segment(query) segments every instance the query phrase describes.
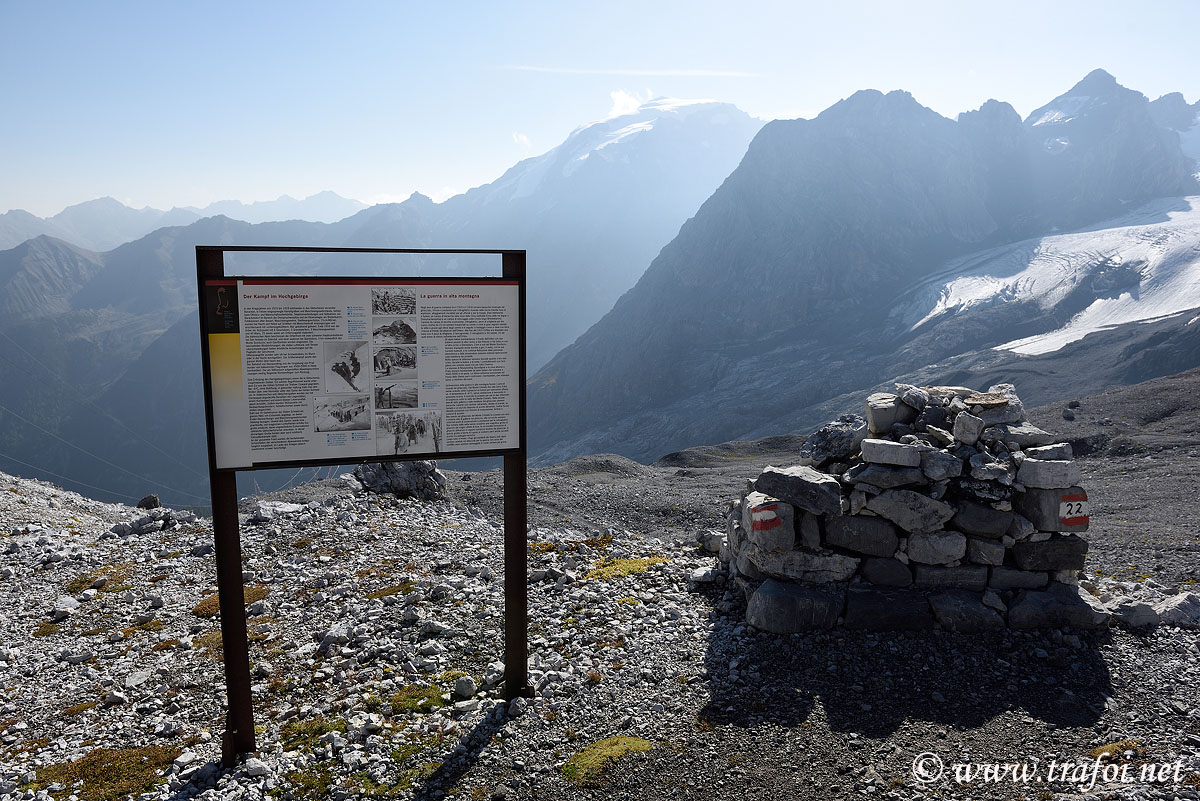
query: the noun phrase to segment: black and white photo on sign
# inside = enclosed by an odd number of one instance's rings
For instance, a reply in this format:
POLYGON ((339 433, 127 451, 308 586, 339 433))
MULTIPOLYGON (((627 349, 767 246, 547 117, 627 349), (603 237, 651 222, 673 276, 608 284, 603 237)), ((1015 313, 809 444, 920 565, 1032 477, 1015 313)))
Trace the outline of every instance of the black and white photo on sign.
POLYGON ((383 317, 374 319, 373 324, 373 344, 377 346, 384 345, 410 345, 415 344, 417 338, 415 317, 404 318, 400 317, 383 317))
POLYGON ((413 315, 416 310, 415 292, 411 289, 391 287, 393 288, 372 288, 372 314, 377 315, 413 315))
POLYGON ((373 368, 376 381, 390 379, 417 379, 417 355, 416 348, 412 346, 397 346, 395 347, 379 347, 374 349, 373 358, 373 368))
POLYGON ((374 391, 375 401, 376 410, 386 409, 417 408, 418 389, 416 380, 385 380, 376 382, 374 391))
POLYGON ((314 404, 314 428, 317 433, 323 432, 355 430, 370 430, 371 416, 368 395, 339 396, 315 396, 313 400, 314 404))
POLYGON ((377 456, 401 455, 407 453, 424 453, 440 451, 443 439, 441 415, 439 411, 432 410, 380 413, 376 415, 376 436, 377 456))
POLYGON ((325 391, 330 393, 345 392, 366 392, 369 388, 368 376, 366 369, 370 350, 367 341, 328 341, 323 343, 323 374, 325 391))

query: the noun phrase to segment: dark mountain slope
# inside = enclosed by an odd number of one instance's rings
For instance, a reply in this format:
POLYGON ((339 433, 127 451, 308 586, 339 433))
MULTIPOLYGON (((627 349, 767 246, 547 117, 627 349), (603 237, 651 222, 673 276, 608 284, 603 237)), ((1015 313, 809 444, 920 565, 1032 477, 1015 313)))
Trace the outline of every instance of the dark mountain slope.
POLYGON ((10 325, 17 321, 42 317, 65 312, 72 308, 73 300, 77 294, 103 267, 102 256, 50 237, 40 236, 12 249, 0 252, 0 327, 10 325))

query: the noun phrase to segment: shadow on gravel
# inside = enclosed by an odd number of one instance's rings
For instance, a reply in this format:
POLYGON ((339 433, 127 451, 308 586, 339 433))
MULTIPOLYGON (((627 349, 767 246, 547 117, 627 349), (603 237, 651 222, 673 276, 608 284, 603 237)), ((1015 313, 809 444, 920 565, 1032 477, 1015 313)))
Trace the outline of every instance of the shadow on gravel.
POLYGON ((507 705, 503 704, 494 708, 493 712, 482 719, 460 742, 454 751, 450 753, 435 772, 417 788, 413 796, 416 801, 426 801, 445 798, 448 789, 454 787, 469 772, 479 759, 480 754, 494 736, 501 732, 510 720, 506 713, 507 705))
MULTIPOLYGON (((806 723, 819 701, 830 730, 879 737, 893 733, 907 720, 920 720, 960 728, 975 728, 1002 713, 1015 709, 1056 726, 1090 726, 1100 718, 1112 689, 1109 672, 1099 649, 1109 638, 1108 632, 1079 632, 1064 638, 1060 632, 997 632, 969 635, 937 631, 873 633, 847 630, 789 635, 763 634, 743 624, 745 604, 739 604, 727 615, 717 615, 705 658, 710 699, 699 715, 706 723, 750 728, 764 724, 792 727, 806 723)), ((721 601, 720 590, 706 594, 715 606, 721 601)))

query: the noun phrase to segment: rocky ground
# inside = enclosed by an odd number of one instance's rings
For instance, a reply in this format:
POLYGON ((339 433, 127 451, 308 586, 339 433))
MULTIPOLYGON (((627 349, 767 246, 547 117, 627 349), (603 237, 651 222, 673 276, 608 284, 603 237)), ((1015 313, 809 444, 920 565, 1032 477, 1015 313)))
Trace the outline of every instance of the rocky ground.
MULTIPOLYGON (((0 475, 0 799, 213 798, 831 798, 1200 798, 1200 632, 1177 628, 990 634, 836 632, 776 637, 745 628, 740 598, 719 581, 691 581, 717 560, 696 545, 696 532, 721 528, 727 501, 767 463, 786 464, 799 441, 778 439, 687 450, 646 467, 612 455, 587 457, 530 473, 530 619, 532 699, 501 702, 503 576, 499 474, 448 473, 449 501, 429 503, 378 496, 340 478, 244 503, 243 540, 259 754, 237 767, 218 766, 224 693, 210 520, 95 502, 39 482, 0 475), (1028 780, 965 773, 984 763, 1009 763, 1029 772, 1028 780), (1141 780, 1147 765, 1164 766, 1162 781, 1141 780)), ((1062 419, 1066 404, 1032 411, 1032 421, 1075 442, 1093 505, 1088 570, 1102 593, 1152 598, 1194 585, 1200 563, 1200 524, 1195 513, 1199 377, 1186 375, 1083 399, 1062 419)))

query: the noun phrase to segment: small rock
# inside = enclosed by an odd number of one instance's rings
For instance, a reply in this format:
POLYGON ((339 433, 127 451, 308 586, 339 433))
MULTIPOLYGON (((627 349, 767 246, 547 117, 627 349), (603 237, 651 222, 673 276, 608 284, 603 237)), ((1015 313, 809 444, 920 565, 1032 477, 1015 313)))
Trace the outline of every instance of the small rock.
POLYGON ((693 584, 707 584, 718 583, 724 580, 725 575, 724 571, 714 567, 698 567, 689 574, 688 580, 693 584))
POLYGON ((269 774, 270 770, 266 763, 254 757, 249 757, 244 764, 246 775, 252 777, 260 777, 269 774))
POLYGON ((967 445, 974 445, 978 440, 985 426, 984 420, 965 411, 959 413, 955 418, 952 432, 955 439, 967 445))
POLYGON ((149 510, 161 508, 161 503, 159 497, 155 494, 151 494, 142 498, 136 505, 137 508, 145 510, 149 510))
POLYGON ((959 532, 941 530, 936 532, 916 533, 909 537, 907 552, 912 561, 930 565, 947 565, 963 558, 967 550, 967 538, 959 532))
POLYGON ((883 439, 865 438, 861 444, 861 454, 864 462, 902 467, 917 467, 921 465, 923 448, 912 445, 898 443, 883 439))
POLYGON ((469 676, 464 676, 456 680, 454 690, 454 695, 458 698, 463 700, 472 698, 477 690, 477 686, 475 680, 469 676))
POLYGON ((125 689, 133 689, 145 683, 150 679, 152 674, 147 671, 138 671, 127 676, 124 682, 125 689))
POLYGON ((1029 488, 1048 489, 1065 489, 1078 484, 1081 479, 1079 464, 1073 461, 1045 460, 1026 458, 1017 473, 1017 481, 1029 488))
POLYGON ((73 597, 69 596, 61 596, 56 599, 51 615, 51 620, 57 622, 65 619, 74 613, 80 606, 80 602, 73 597))
POLYGON ((1150 604, 1127 596, 1121 596, 1106 605, 1116 620, 1131 627, 1137 628, 1158 625, 1160 621, 1160 615, 1150 604))
POLYGON ((1162 624, 1166 625, 1192 629, 1200 628, 1200 596, 1195 593, 1185 592, 1167 598, 1155 604, 1154 610, 1160 617, 1162 624))

